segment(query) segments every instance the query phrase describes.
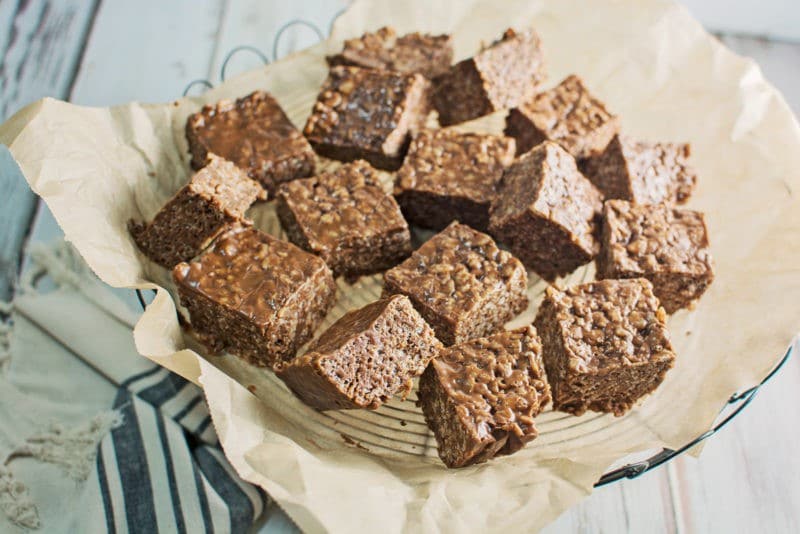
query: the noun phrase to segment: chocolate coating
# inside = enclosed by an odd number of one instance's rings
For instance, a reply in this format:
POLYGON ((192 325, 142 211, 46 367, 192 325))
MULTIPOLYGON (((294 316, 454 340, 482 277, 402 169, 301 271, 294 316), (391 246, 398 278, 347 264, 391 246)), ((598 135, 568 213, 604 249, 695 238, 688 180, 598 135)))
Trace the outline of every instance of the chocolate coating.
POLYGON ((489 134, 465 133, 442 129, 438 130, 423 130, 412 140, 409 152, 396 178, 394 193, 407 219, 418 226, 440 230, 456 219, 482 232, 488 228, 490 206, 505 168, 513 161, 515 147, 513 139, 489 134))
POLYGON ((599 249, 595 236, 597 218, 602 208, 602 197, 592 184, 578 171, 574 158, 558 145, 547 141, 515 161, 505 172, 500 190, 492 207, 489 232, 503 242, 526 265, 548 280, 568 274, 579 266, 591 261, 599 249))
POLYGON ((251 227, 233 229, 223 234, 197 260, 179 264, 172 270, 182 303, 189 311, 192 327, 206 338, 216 351, 226 349, 256 365, 269 366, 293 356, 298 347, 307 341, 332 305, 335 297, 335 285, 331 272, 321 259, 305 252, 291 244, 272 237, 251 227))
POLYGON ((420 381, 419 401, 428 424, 436 436, 440 458, 449 467, 461 467, 486 461, 494 456, 515 453, 538 435, 533 419, 543 411, 550 399, 550 391, 546 381, 541 355, 541 344, 534 328, 529 326, 520 329, 470 341, 443 350, 429 365, 420 381))
POLYGON ((327 58, 330 66, 345 65, 399 72, 405 74, 418 73, 430 79, 447 71, 451 64, 453 55, 451 35, 437 35, 423 34, 416 32, 398 37, 393 27, 383 27, 374 32, 367 32, 358 38, 346 40, 341 53, 327 58))
POLYGON ((546 139, 557 143, 579 160, 601 153, 619 130, 619 119, 608 111, 602 102, 589 93, 582 80, 578 76, 570 75, 554 88, 540 93, 511 110, 506 120, 505 134, 517 140, 517 154, 523 154, 546 139))
POLYGON ((667 205, 639 205, 620 200, 610 200, 604 204, 604 220, 600 254, 597 261, 598 278, 629 278, 644 277, 652 282, 655 294, 669 314, 682 308, 691 307, 702 295, 714 280, 714 270, 704 215, 700 212, 673 208, 667 205))
POLYGON ((313 174, 316 159, 310 145, 290 121, 276 100, 266 92, 257 91, 236 100, 223 100, 212 106, 204 106, 201 111, 190 116, 186 125, 186 134, 192 156, 192 166, 197 170, 205 165, 210 154, 216 154, 236 164, 252 178, 260 182, 271 194, 279 183, 313 174))
POLYGON ((430 239, 402 263, 384 274, 384 295, 400 293, 407 295, 423 317, 434 329, 438 338, 447 346, 494 333, 505 323, 527 307, 527 275, 521 263, 509 253, 499 249, 489 236, 454 222, 443 231, 430 239))
POLYGON ((673 365, 675 358, 666 324, 666 314, 653 292, 651 282, 642 278, 626 280, 605 280, 571 287, 562 292, 549 286, 534 323, 542 339, 544 360, 553 397, 554 409, 580 415, 587 410, 612 413, 617 416, 623 415, 643 396, 655 390, 673 365))
POLYGON ((430 327, 415 310, 406 296, 395 295, 347 313, 337 321, 309 348, 308 352, 278 369, 279 376, 304 402, 319 410, 364 408, 375 409, 395 395, 405 395, 410 391, 413 378, 420 375, 441 346, 430 327))
POLYGON ((128 228, 138 247, 151 259, 164 267, 169 268, 182 261, 187 261, 198 255, 212 239, 231 224, 243 221, 245 212, 257 198, 264 198, 265 194, 261 187, 233 164, 220 158, 212 156, 208 164, 192 176, 188 184, 182 188, 160 209, 151 222, 146 224, 130 221, 128 228))
POLYGON ((682 204, 688 200, 697 181, 697 175, 688 163, 690 148, 688 144, 663 143, 652 143, 634 140, 617 134, 602 153, 583 162, 582 168, 586 176, 594 183, 607 199, 621 199, 643 204, 658 204, 662 202, 682 204))
POLYGON ((428 112, 427 96, 429 84, 425 78, 418 74, 405 74, 352 67, 338 66, 330 69, 329 76, 324 84, 303 132, 316 152, 329 158, 347 161, 362 158, 381 169, 396 170, 401 164, 410 140, 411 133, 419 129, 424 122, 428 112))
POLYGON ((518 32, 508 28, 501 38, 479 52, 473 57, 459 62, 447 72, 434 80, 433 104, 439 115, 439 123, 444 127, 480 117, 498 110, 518 106, 532 97, 546 77, 543 54, 539 37, 533 30, 518 32))
POLYGON ((323 258, 336 275, 354 276, 379 272, 395 265, 411 253, 410 231, 395 200, 378 185, 378 178, 373 168, 360 160, 343 166, 330 173, 324 173, 314 177, 295 181, 282 185, 278 192, 277 212, 290 240, 298 246, 323 258))

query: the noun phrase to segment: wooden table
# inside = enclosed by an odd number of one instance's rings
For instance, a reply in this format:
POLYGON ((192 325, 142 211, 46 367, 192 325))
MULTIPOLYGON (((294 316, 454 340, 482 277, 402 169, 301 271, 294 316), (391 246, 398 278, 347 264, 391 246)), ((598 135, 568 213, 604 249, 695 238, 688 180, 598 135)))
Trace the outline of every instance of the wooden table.
MULTIPOLYGON (((306 9, 312 2, 264 2, 260 0, 172 0, 168 5, 161 0, 115 1, 68 0, 19 2, 0 0, 0 119, 4 119, 24 105, 44 96, 54 96, 80 104, 104 106, 132 101, 163 102, 179 96, 188 82, 199 77, 216 81, 226 53, 237 45, 252 45, 272 56, 274 34, 284 22, 297 18, 307 19, 327 34, 332 17, 345 6, 345 0, 313 2, 317 9, 306 9)), ((700 460, 682 457, 635 480, 626 480, 600 489, 549 526, 547 532, 800 532, 800 456, 796 453, 800 435, 800 357, 795 356, 739 418, 709 441, 700 460)), ((62 235, 45 206, 37 201, 25 183, 0 175, 0 197, 5 205, 0 214, 0 298, 7 299, 13 294, 13 284, 24 262, 25 241, 50 241, 62 235)), ((795 111, 800 111, 800 45, 724 34, 720 38, 732 49, 756 59, 769 79, 780 88, 795 111)), ((300 24, 285 32, 277 51, 279 56, 317 41, 314 32, 300 24)), ((258 66, 258 57, 243 52, 230 63, 230 73, 258 66)))

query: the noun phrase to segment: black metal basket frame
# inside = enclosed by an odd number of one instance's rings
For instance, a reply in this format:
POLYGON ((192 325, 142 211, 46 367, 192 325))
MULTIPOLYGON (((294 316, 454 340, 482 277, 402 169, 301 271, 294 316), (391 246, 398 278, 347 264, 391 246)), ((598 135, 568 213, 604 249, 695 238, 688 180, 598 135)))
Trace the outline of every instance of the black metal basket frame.
MULTIPOLYGON (((757 385, 733 394, 722 408, 713 426, 708 430, 679 448, 675 449, 665 448, 647 459, 631 463, 605 473, 593 486, 598 487, 623 479, 634 479, 666 463, 703 442, 718 432, 737 416, 752 402, 761 388, 780 371, 789 359, 794 347, 790 346, 784 355, 771 371, 757 385)), ((228 67, 233 57, 242 52, 248 52, 258 57, 264 65, 271 62, 265 53, 256 47, 245 45, 235 47, 229 51, 222 63, 219 77, 222 82, 226 80, 228 67)), ((312 23, 299 19, 294 19, 281 26, 275 36, 272 49, 272 61, 277 59, 280 40, 287 30, 294 26, 303 26, 312 30, 321 42, 324 38, 322 31, 312 23)), ((189 83, 183 91, 183 96, 187 96, 194 86, 203 85, 207 90, 215 86, 207 79, 196 79, 189 83)), ((143 310, 148 306, 140 289, 136 289, 137 296, 143 310)), ((341 12, 332 18, 335 20, 341 12)))

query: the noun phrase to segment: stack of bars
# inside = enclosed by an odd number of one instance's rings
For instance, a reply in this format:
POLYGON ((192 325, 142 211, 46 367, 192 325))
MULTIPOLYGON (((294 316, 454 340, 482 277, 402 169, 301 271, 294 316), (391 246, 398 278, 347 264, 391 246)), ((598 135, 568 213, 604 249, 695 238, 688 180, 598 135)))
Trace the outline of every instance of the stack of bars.
POLYGON ((667 314, 693 307, 714 278, 704 214, 677 207, 688 200, 698 178, 688 163, 689 145, 634 140, 621 133, 620 120, 574 74, 548 89, 540 39, 533 30, 509 31, 473 56, 454 64, 450 35, 398 35, 389 27, 345 42, 341 52, 328 58, 330 70, 301 134, 271 95, 261 91, 203 108, 187 120, 186 134, 195 174, 149 223, 130 222, 131 234, 145 256, 171 271, 192 329, 211 352, 226 351, 276 373, 303 402, 319 410, 375 409, 396 395, 406 396, 419 376, 418 401, 438 443, 441 460, 449 467, 462 467, 518 451, 537 436, 535 418, 548 406, 578 416, 589 410, 623 415, 661 384, 676 358, 666 324, 667 314), (348 280, 383 272, 383 295, 379 300, 344 315, 309 344, 337 299, 335 276, 348 280), (263 233, 246 216, 253 202, 273 201, 288 242, 263 233), (533 324, 510 331, 503 326, 529 307, 529 275, 550 282, 533 324), (469 124, 446 128, 506 109, 506 127, 502 133, 469 133, 469 124), (558 279, 596 259, 598 280, 572 287, 559 287, 558 279), (439 232, 414 251, 409 224, 439 232), (331 172, 315 173, 319 156, 343 162, 331 172), (394 191, 384 190, 376 169, 395 172, 394 191), (433 114, 442 128, 431 128, 433 114))

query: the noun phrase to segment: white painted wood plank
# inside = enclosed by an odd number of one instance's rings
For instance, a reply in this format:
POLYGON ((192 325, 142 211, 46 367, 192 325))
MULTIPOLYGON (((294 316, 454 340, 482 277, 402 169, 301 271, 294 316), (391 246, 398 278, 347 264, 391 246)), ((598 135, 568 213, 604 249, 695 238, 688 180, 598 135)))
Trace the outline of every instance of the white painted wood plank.
POLYGON ((0 48, 3 52, 0 61, 0 121, 4 120, 14 112, 28 104, 45 96, 63 97, 67 95, 75 74, 74 70, 79 63, 85 35, 94 14, 94 3, 83 0, 69 0, 50 2, 0 2, 0 48))
MULTIPOLYGON (((134 2, 111 0, 103 3, 98 11, 70 97, 71 101, 82 105, 105 106, 125 103, 134 100, 149 102, 166 102, 181 96, 184 88, 191 80, 205 75, 212 59, 225 1, 221 0, 198 2, 183 0, 167 3, 156 0, 141 0, 134 2)), ((31 241, 49 243, 64 236, 46 205, 42 203, 38 209, 31 232, 31 241)), ((138 306, 132 293, 127 291, 120 293, 124 301, 138 306)))
POLYGON ((671 496, 671 491, 666 470, 657 470, 634 480, 627 480, 596 489, 591 495, 563 514, 552 524, 543 529, 543 534, 580 533, 584 534, 603 533, 646 532, 655 534, 676 532, 677 528, 671 496))
MULTIPOLYGON (((0 122, 27 104, 45 96, 65 97, 72 83, 83 46, 85 33, 90 25, 94 12, 94 3, 80 0, 66 0, 57 2, 0 2, 0 122)), ((5 209, 0 210, 0 297, 5 300, 11 296, 20 261, 20 252, 29 229, 37 201, 25 182, 16 172, 0 172, 0 195, 5 209)))
MULTIPOLYGON (((165 102, 180 96, 184 88, 191 80, 205 75, 212 58, 224 5, 224 0, 210 0, 202 3, 183 0, 170 3, 168 10, 160 0, 143 0, 135 2, 113 0, 103 3, 97 15, 70 98, 74 103, 96 106, 120 104, 135 100, 150 102, 165 102)), ((48 242, 63 235, 46 207, 42 204, 30 235, 32 240, 48 242)))
MULTIPOLYGON (((686 532, 800 532, 800 457, 796 454, 800 439, 800 354, 795 354, 779 375, 763 388, 756 399, 728 426, 708 441, 699 460, 686 457, 678 459, 673 467, 680 501, 679 506, 686 532)), ((800 113, 800 44, 779 43, 737 36, 721 36, 722 41, 734 51, 756 59, 765 75, 782 93, 796 114, 800 113)))
MULTIPOLYGON (((335 15, 343 9, 349 2, 345 0, 308 0, 301 2, 273 2, 267 3, 257 0, 230 0, 220 34, 218 51, 208 76, 212 81, 217 82, 222 63, 227 53, 235 47, 243 45, 252 46, 264 52, 272 62, 273 58, 273 45, 276 34, 283 25, 293 20, 302 19, 314 25, 327 37, 329 27, 335 15)), ((319 39, 314 30, 302 25, 295 25, 283 32, 277 51, 279 58, 317 43, 319 39)), ((244 52, 232 59, 227 71, 229 76, 261 65, 256 56, 244 52)))
POLYGON ((747 409, 709 441, 700 459, 682 458, 676 461, 675 468, 684 520, 687 532, 800 532, 800 457, 797 453, 800 431, 797 423, 800 419, 800 358, 796 356, 759 394, 747 409))
POLYGON ((707 27, 714 31, 765 36, 770 38, 800 41, 800 2, 792 0, 681 0, 696 18, 707 27))
MULTIPOLYGON (((0 176, 0 196, 3 200, 4 209, 0 211, 0 300, 10 300, 13 294, 21 259, 21 250, 25 241, 38 200, 28 187, 21 175, 15 172, 11 173, 2 172, 0 176)), ((9 152, 3 147, 3 152, 0 156, 0 165, 16 166, 9 152)))
POLYGON ((112 0, 101 3, 71 98, 74 103, 96 106, 105 106, 125 103, 133 100, 153 103, 166 102, 181 95, 186 84, 193 79, 206 76, 213 53, 220 21, 225 2, 221 0, 194 1, 190 0, 138 0, 134 2, 122 0, 112 0))
MULTIPOLYGON (((326 31, 334 15, 346 5, 346 0, 314 1, 315 9, 309 9, 308 3, 261 2, 254 0, 212 0, 201 2, 186 0, 170 3, 167 10, 159 0, 134 2, 113 1, 103 3, 98 12, 71 98, 74 103, 98 106, 121 104, 132 100, 163 102, 180 96, 186 84, 193 80, 210 76, 215 84, 219 81, 219 69, 226 53, 238 45, 255 46, 271 56, 275 34, 282 25, 309 12, 314 14, 309 20, 326 31)), ((42 205, 35 219, 31 235, 34 241, 50 242, 64 236, 46 206, 42 205)), ((280 53, 288 53, 316 43, 316 34, 307 28, 298 27, 287 31, 281 39, 280 53)), ((228 71, 231 75, 261 65, 257 57, 243 53, 231 61, 228 71)))

